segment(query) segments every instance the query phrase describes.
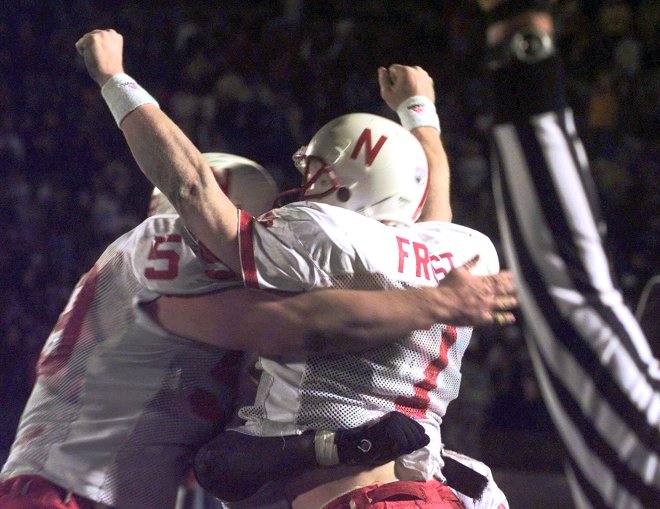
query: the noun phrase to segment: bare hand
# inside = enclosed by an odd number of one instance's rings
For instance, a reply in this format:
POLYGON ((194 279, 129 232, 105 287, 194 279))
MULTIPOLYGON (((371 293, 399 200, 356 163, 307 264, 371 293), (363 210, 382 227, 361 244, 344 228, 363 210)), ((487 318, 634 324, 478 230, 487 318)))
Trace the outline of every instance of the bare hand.
POLYGON ((395 111, 402 101, 413 96, 425 96, 435 103, 435 96, 433 80, 425 70, 418 66, 408 66, 397 64, 392 64, 387 68, 381 66, 378 70, 378 78, 381 96, 390 108, 395 111))
POLYGON ((101 86, 105 84, 107 80, 115 74, 124 72, 123 65, 123 36, 112 29, 94 30, 86 34, 77 41, 75 45, 78 52, 83 58, 90 77, 101 86))
POLYGON ((496 274, 484 276, 476 276, 470 273, 470 269, 476 264, 478 257, 476 257, 463 266, 452 269, 440 283, 438 288, 443 291, 444 303, 452 308, 452 319, 446 322, 456 326, 467 325, 477 326, 494 324, 503 325, 514 323, 516 318, 512 312, 518 305, 513 276, 510 270, 503 270, 496 274))

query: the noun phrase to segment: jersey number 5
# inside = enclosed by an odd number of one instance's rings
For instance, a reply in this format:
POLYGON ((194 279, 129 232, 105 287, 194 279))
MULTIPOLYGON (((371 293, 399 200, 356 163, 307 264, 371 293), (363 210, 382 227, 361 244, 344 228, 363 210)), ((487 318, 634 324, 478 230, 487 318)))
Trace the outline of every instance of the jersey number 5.
MULTIPOLYGON (((177 251, 166 245, 169 244, 182 244, 182 237, 178 234, 173 234, 166 236, 156 236, 153 243, 148 256, 148 260, 161 262, 166 261, 165 268, 149 267, 145 268, 144 274, 147 279, 156 280, 171 280, 176 278, 178 274, 180 257, 177 251)), ((162 262, 157 265, 163 267, 162 262)))

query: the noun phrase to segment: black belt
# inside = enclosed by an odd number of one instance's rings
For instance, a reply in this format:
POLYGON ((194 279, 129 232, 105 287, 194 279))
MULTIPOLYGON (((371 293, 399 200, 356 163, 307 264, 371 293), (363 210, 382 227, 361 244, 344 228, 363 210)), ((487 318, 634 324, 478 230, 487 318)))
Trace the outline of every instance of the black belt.
POLYGON ((446 479, 449 486, 454 489, 471 498, 478 500, 482 495, 489 481, 487 477, 483 475, 471 468, 450 457, 443 455, 444 465, 442 472, 446 479))

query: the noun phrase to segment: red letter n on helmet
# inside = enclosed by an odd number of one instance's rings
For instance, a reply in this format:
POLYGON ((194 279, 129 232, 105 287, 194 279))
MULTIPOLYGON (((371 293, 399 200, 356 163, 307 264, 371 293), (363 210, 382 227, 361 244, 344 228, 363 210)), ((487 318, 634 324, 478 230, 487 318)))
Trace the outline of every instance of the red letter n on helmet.
POLYGON ((353 151, 350 157, 356 160, 364 145, 366 146, 365 163, 366 166, 371 166, 387 139, 387 136, 381 136, 378 140, 375 146, 372 147, 372 134, 370 128, 365 128, 362 132, 356 143, 353 151))

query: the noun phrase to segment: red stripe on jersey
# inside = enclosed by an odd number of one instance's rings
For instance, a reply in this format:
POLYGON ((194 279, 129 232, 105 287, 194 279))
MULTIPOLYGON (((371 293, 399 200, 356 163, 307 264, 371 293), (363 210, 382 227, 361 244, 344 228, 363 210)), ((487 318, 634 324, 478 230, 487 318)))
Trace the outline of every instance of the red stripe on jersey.
POLYGON ((53 375, 66 366, 80 337, 84 319, 94 298, 99 277, 98 267, 95 265, 80 282, 81 287, 71 308, 61 314, 51 334, 62 331, 58 343, 53 349, 39 359, 37 369, 37 375, 53 375))
POLYGON ((455 326, 445 326, 442 331, 438 358, 432 361, 426 368, 424 372, 424 379, 418 382, 413 386, 414 396, 401 396, 395 399, 395 410, 405 414, 412 418, 422 418, 426 416, 426 412, 430 403, 429 392, 437 388, 437 379, 440 374, 448 365, 448 351, 457 342, 457 331, 455 326))
POLYGON ((253 237, 254 223, 254 218, 249 214, 243 210, 239 210, 239 232, 240 252, 242 273, 245 286, 249 288, 258 288, 256 265, 254 257, 253 237))
POLYGON ((429 182, 430 178, 428 175, 427 178, 425 189, 419 204, 414 214, 412 219, 413 221, 417 221, 417 220, 421 214, 424 205, 428 194, 429 188, 429 182))

